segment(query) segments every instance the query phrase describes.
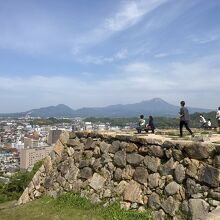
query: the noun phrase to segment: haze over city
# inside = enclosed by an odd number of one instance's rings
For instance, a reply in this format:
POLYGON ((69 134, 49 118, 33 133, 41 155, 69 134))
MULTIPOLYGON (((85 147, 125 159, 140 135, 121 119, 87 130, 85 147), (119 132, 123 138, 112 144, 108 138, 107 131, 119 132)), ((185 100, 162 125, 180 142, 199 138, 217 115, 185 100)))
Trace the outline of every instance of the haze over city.
POLYGON ((80 107, 103 106, 114 104, 121 104, 134 103, 153 98, 159 97, 177 106, 180 100, 186 100, 187 105, 202 108, 215 109, 219 106, 220 80, 220 1, 216 0, 209 1, 199 0, 190 1, 184 0, 110 0, 87 0, 73 1, 69 0, 57 1, 48 0, 30 1, 24 0, 16 1, 10 0, 6 1, 0 0, 0 112, 18 112, 40 107, 64 103, 75 109, 80 107))

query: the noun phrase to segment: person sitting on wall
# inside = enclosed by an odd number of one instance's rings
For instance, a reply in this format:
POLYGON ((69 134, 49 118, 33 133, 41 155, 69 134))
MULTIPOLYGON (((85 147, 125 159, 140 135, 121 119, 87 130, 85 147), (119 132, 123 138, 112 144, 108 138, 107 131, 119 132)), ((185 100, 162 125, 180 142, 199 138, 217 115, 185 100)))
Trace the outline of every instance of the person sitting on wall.
POLYGON ((220 131, 220 106, 219 106, 217 111, 216 114, 216 118, 218 127, 218 131, 220 131))
POLYGON ((207 129, 212 129, 212 126, 211 119, 208 119, 207 124, 207 129))
POLYGON ((145 129, 146 126, 146 122, 144 118, 144 115, 140 115, 140 118, 138 123, 138 127, 136 129, 138 133, 142 133, 140 132, 145 129))
POLYGON ((202 115, 204 114, 200 114, 200 127, 202 128, 206 128, 207 126, 205 117, 202 115))
POLYGON ((151 130, 153 134, 155 129, 155 128, 153 120, 153 117, 151 116, 149 116, 148 125, 147 123, 145 131, 147 132, 151 130))

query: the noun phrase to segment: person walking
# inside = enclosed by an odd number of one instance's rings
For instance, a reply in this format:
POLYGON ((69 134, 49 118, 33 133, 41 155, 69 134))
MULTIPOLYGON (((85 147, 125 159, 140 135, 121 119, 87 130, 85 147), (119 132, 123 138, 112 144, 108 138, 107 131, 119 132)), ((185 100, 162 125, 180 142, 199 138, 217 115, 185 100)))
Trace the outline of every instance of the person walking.
POLYGON ((185 127, 189 132, 192 136, 194 136, 193 133, 189 127, 189 123, 190 119, 188 110, 185 106, 185 101, 181 101, 180 104, 181 106, 179 114, 180 114, 180 122, 179 126, 180 130, 180 137, 184 136, 183 135, 183 131, 182 133, 183 127, 184 125, 185 127))
POLYGON ((218 131, 220 131, 220 107, 218 107, 218 109, 216 113, 216 118, 218 126, 218 131))

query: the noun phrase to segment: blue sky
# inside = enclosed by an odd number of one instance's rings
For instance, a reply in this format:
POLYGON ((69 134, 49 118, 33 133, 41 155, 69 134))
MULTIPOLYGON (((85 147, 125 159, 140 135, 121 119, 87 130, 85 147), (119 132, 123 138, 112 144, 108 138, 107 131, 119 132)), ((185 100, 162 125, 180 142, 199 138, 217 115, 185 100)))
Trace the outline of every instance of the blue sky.
POLYGON ((65 0, 59 1, 49 0, 0 0, 0 112, 10 112, 23 111, 35 108, 63 103, 75 109, 83 107, 133 103, 158 97, 178 106, 180 100, 185 100, 189 106, 202 107, 216 109, 220 104, 220 61, 220 0, 214 0, 209 1, 203 0, 65 0))

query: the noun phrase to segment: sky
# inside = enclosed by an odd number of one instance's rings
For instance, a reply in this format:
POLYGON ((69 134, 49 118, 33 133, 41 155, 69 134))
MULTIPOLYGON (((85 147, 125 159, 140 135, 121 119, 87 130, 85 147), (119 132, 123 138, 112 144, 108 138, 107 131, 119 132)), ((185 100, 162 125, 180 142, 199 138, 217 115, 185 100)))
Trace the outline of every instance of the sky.
POLYGON ((48 0, 0 0, 0 112, 3 113, 24 111, 36 108, 60 104, 65 104, 75 109, 83 107, 96 107, 109 105, 134 103, 159 97, 172 104, 179 105, 180 100, 185 100, 188 106, 216 109, 220 104, 220 12, 220 0, 214 0, 209 1, 203 0, 64 0, 60 1, 48 0))

